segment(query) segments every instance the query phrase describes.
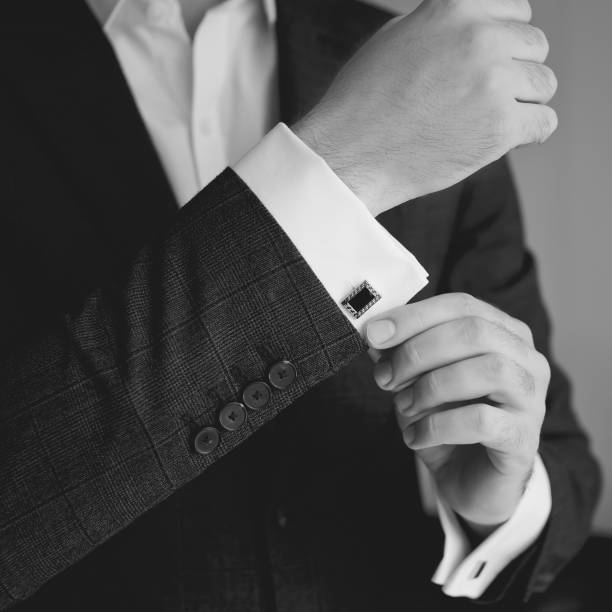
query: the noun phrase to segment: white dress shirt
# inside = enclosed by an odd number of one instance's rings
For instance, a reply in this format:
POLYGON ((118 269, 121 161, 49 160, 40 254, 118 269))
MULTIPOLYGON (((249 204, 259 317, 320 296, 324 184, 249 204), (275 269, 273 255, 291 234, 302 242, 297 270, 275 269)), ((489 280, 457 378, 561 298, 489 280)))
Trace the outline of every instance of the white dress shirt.
MULTIPOLYGON (((208 10, 191 39, 185 26, 178 0, 88 0, 112 45, 179 204, 183 205, 227 166, 231 165, 282 227, 349 321, 360 331, 369 318, 410 300, 427 284, 427 274, 412 254, 379 224, 364 205, 321 159, 283 124, 278 122, 277 54, 274 27, 276 15, 275 0, 228 0, 208 10), (340 304, 348 293, 366 279, 381 296, 381 300, 357 321, 340 304)), ((516 513, 472 552, 453 512, 439 498, 438 509, 445 536, 444 556, 433 578, 451 596, 479 597, 498 573, 536 540, 549 517, 551 501, 550 484, 540 457, 516 513)))

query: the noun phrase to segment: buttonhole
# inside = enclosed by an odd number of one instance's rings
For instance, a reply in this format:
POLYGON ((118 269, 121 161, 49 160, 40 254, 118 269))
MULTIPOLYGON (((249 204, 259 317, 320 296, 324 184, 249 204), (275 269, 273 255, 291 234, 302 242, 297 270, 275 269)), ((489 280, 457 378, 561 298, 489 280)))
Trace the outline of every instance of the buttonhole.
POLYGON ((483 561, 479 562, 475 568, 475 569, 470 578, 473 579, 477 579, 482 573, 486 565, 486 561, 483 561))

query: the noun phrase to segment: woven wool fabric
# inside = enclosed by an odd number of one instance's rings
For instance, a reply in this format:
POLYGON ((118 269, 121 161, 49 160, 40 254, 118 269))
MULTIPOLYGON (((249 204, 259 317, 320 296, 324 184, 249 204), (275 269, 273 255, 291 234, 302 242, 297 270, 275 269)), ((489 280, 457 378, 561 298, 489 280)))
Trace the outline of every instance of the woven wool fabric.
MULTIPOLYGON (((238 177, 228 169, 179 212, 109 45, 82 2, 59 3, 10 4, 3 24, 1 72, 9 87, 0 101, 3 139, 0 261, 5 292, 0 304, 0 607, 27 610, 267 610, 439 610, 445 605, 427 584, 440 553, 439 530, 421 512, 412 459, 393 425, 390 398, 375 387, 363 343, 279 227, 238 177), (299 372, 294 386, 274 393, 266 410, 249 413, 248 425, 235 433, 222 432, 219 449, 204 457, 193 452, 193 437, 202 427, 215 424, 220 407, 237 398, 246 383, 264 378, 271 363, 289 359, 299 372)), ((492 303, 531 325, 538 348, 550 356, 548 320, 539 295, 534 263, 525 246, 517 199, 506 161, 498 162, 453 189, 392 210, 379 219, 430 271, 430 284, 419 297, 464 290, 492 303)), ((586 538, 598 487, 598 471, 570 406, 568 381, 554 364, 541 450, 552 483, 553 511, 548 529, 536 545, 500 576, 486 598, 519 597, 545 589, 586 538)), ((314 103, 351 52, 389 16, 374 8, 340 0, 333 2, 279 2, 278 30, 282 116, 288 124, 314 103)))

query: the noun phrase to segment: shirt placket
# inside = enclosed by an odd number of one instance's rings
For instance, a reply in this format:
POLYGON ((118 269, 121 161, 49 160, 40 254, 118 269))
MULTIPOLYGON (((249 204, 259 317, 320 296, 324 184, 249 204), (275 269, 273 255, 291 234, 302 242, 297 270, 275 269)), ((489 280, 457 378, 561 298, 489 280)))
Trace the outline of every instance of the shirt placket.
POLYGON ((228 48, 229 32, 228 13, 223 10, 210 10, 205 16, 197 30, 193 42, 192 78, 193 88, 191 118, 191 135, 194 158, 200 189, 209 183, 228 163, 227 155, 223 137, 223 111, 221 97, 230 49, 228 48))

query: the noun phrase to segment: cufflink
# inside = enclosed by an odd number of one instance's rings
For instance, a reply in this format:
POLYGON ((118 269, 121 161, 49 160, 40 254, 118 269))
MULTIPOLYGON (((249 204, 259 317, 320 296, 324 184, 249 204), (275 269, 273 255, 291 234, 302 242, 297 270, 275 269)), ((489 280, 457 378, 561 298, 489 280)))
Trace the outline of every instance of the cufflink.
POLYGON ((347 296, 344 299, 341 304, 355 319, 359 318, 368 310, 381 299, 381 295, 370 285, 368 281, 364 281, 347 296))

